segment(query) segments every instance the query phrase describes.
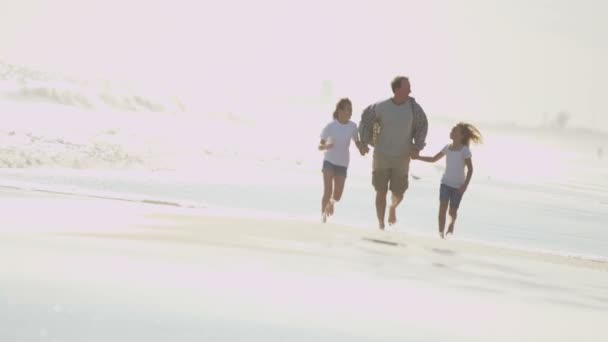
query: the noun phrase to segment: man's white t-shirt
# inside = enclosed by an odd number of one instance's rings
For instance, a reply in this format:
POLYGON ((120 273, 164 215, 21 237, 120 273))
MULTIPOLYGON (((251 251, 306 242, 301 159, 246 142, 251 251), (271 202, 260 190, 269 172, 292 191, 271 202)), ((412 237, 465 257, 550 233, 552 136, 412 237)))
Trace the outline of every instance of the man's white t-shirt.
POLYGON ((472 155, 468 146, 462 146, 461 149, 455 151, 450 149, 450 145, 448 144, 441 151, 446 157, 446 166, 441 183, 453 188, 460 188, 464 184, 466 179, 465 172, 465 159, 470 159, 472 155))
POLYGON ((340 166, 348 167, 349 163, 349 154, 350 141, 356 139, 358 135, 357 125, 354 122, 350 121, 345 124, 340 123, 338 120, 334 120, 327 125, 323 130, 320 136, 328 144, 330 143, 334 145, 329 149, 325 151, 325 160, 333 164, 340 166))

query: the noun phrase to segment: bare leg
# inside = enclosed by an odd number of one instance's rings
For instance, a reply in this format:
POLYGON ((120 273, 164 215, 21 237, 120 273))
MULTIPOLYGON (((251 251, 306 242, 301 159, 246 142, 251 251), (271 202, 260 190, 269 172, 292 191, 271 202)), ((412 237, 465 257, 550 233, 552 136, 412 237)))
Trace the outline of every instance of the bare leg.
POLYGON ((386 206, 386 200, 387 192, 385 191, 376 191, 376 203, 375 201, 376 206, 377 216, 379 224, 379 228, 384 231, 385 226, 384 221, 386 206))
POLYGON ((441 238, 444 238, 445 226, 446 218, 446 214, 448 206, 448 202, 446 201, 440 201, 439 212, 438 216, 439 226, 439 233, 441 238))
POLYGON ((448 235, 452 235, 454 232, 454 227, 457 216, 457 209, 455 208, 450 208, 449 210, 449 214, 451 219, 450 224, 449 224, 447 233, 448 235))
POLYGON ((336 175, 333 179, 333 196, 330 200, 328 204, 327 210, 329 216, 333 215, 334 209, 334 204, 340 200, 343 193, 346 177, 344 176, 340 176, 336 175))
POLYGON ((332 181, 334 177, 334 171, 323 171, 324 190, 322 200, 322 204, 321 209, 323 222, 326 222, 327 214, 326 209, 332 195, 333 189, 332 181))
POLYGON ((403 199, 404 195, 398 196, 393 193, 391 199, 391 204, 389 208, 389 216, 388 221, 389 225, 393 225, 397 222, 396 211, 397 206, 400 204, 403 199))

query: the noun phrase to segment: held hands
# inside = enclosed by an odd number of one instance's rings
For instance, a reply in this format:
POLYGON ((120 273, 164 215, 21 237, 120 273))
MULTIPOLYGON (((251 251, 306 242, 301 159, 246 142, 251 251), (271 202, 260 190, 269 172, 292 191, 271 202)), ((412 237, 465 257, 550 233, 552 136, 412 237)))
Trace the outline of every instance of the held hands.
POLYGON ((419 151, 417 149, 413 149, 410 154, 411 159, 415 159, 414 160, 419 158, 419 151))
POLYGON ((358 148, 361 155, 361 156, 365 156, 369 151, 369 147, 367 145, 360 142, 358 143, 357 144, 357 148, 358 148))

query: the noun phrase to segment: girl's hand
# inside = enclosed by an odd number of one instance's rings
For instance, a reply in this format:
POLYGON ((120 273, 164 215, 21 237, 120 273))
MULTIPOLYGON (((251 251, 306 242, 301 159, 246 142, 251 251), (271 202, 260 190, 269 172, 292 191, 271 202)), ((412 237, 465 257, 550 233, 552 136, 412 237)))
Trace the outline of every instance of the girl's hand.
POLYGON ((467 186, 466 185, 462 185, 459 189, 459 191, 462 195, 467 189, 467 186))
POLYGON ((328 143, 330 144, 320 144, 319 146, 319 150, 321 151, 331 149, 329 148, 333 147, 333 143, 328 143))

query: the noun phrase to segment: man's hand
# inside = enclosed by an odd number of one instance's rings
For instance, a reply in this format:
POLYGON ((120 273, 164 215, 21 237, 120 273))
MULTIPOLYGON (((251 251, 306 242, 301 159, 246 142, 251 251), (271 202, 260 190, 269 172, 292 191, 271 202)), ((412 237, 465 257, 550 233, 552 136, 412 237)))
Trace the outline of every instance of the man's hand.
POLYGON ((360 152, 361 156, 365 156, 369 151, 369 147, 367 145, 360 143, 357 146, 360 152))
POLYGON ((462 185, 459 189, 458 191, 462 194, 467 190, 467 185, 462 185))

